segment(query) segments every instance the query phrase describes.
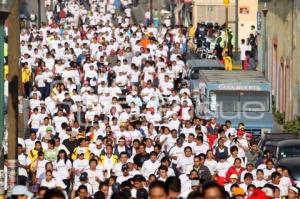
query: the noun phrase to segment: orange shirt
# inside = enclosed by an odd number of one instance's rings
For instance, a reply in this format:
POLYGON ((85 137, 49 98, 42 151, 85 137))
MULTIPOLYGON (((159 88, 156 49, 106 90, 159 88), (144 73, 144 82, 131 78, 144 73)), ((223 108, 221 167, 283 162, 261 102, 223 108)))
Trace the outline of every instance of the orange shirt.
POLYGON ((147 38, 143 38, 142 40, 141 38, 140 44, 142 47, 147 48, 150 43, 150 40, 147 38))

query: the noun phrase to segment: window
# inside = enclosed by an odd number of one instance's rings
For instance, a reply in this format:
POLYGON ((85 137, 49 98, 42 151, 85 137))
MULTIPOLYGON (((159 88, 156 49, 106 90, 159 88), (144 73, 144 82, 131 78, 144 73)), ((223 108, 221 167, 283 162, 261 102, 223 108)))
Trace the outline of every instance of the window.
POLYGON ((199 68, 194 68, 191 70, 191 74, 189 75, 191 75, 191 79, 195 79, 193 80, 198 79, 199 79, 199 68))
POLYGON ((265 112, 269 111, 269 92, 266 92, 248 91, 246 92, 240 92, 240 97, 241 107, 243 112, 265 112))
POLYGON ((263 91, 211 91, 210 94, 210 110, 212 111, 223 112, 269 112, 270 110, 270 99, 269 92, 263 91))
POLYGON ((279 151, 278 158, 280 159, 288 157, 300 157, 300 146, 298 145, 294 145, 292 146, 287 146, 280 148, 279 147, 279 151))

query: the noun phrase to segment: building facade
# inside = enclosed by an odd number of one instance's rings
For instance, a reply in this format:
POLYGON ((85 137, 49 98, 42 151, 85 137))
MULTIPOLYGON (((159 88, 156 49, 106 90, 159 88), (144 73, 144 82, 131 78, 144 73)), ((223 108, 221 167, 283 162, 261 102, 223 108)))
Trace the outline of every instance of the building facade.
MULTIPOLYGON (((267 4, 268 11, 267 18, 267 39, 266 62, 267 60, 266 69, 266 75, 270 82, 272 82, 272 87, 276 110, 286 114, 285 115, 286 121, 292 120, 295 116, 300 115, 300 60, 300 0, 273 0, 267 4)), ((263 57, 260 56, 259 63, 262 63, 263 57)), ((264 5, 259 5, 260 11, 264 5)), ((261 43, 262 38, 260 38, 258 43, 261 43)), ((261 54, 261 49, 258 53, 261 54)))
MULTIPOLYGON (((195 25, 199 22, 205 21, 212 22, 217 22, 220 24, 225 24, 225 11, 224 0, 194 0, 193 9, 193 24, 195 25)), ((257 0, 238 0, 238 6, 237 11, 238 9, 239 27, 239 40, 248 38, 250 30, 252 25, 256 26, 257 22, 257 18, 258 2, 257 0)), ((229 27, 231 27, 233 31, 235 31, 236 13, 236 0, 230 0, 230 3, 228 7, 229 11, 228 10, 229 27)))

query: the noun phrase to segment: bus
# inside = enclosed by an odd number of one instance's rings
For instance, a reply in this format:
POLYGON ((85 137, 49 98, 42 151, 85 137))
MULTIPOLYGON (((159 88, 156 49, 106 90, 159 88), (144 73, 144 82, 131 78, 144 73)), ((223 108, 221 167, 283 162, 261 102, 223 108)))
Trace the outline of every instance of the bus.
POLYGON ((231 120, 233 127, 237 128, 240 122, 244 123, 247 132, 251 132, 254 136, 259 136, 263 133, 270 133, 273 127, 272 106, 272 99, 271 84, 267 81, 262 73, 258 71, 230 71, 208 70, 202 70, 199 74, 199 86, 198 84, 199 93, 196 105, 195 114, 201 118, 208 119, 212 117, 216 117, 219 123, 225 123, 226 120, 231 120))

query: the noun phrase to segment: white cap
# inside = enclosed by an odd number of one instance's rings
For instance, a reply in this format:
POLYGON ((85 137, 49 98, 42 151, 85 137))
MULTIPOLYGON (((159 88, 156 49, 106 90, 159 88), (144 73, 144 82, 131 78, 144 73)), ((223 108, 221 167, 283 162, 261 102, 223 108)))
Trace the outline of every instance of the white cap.
POLYGON ((15 196, 21 195, 25 195, 29 198, 32 198, 34 196, 33 193, 29 192, 26 186, 20 185, 16 185, 18 186, 13 187, 12 191, 12 195, 17 195, 15 196))
POLYGON ((288 188, 293 191, 294 191, 297 195, 299 191, 297 187, 292 186, 288 188))
POLYGON ((273 197, 273 192, 271 188, 265 187, 263 188, 262 189, 262 190, 267 196, 272 197, 273 197))

